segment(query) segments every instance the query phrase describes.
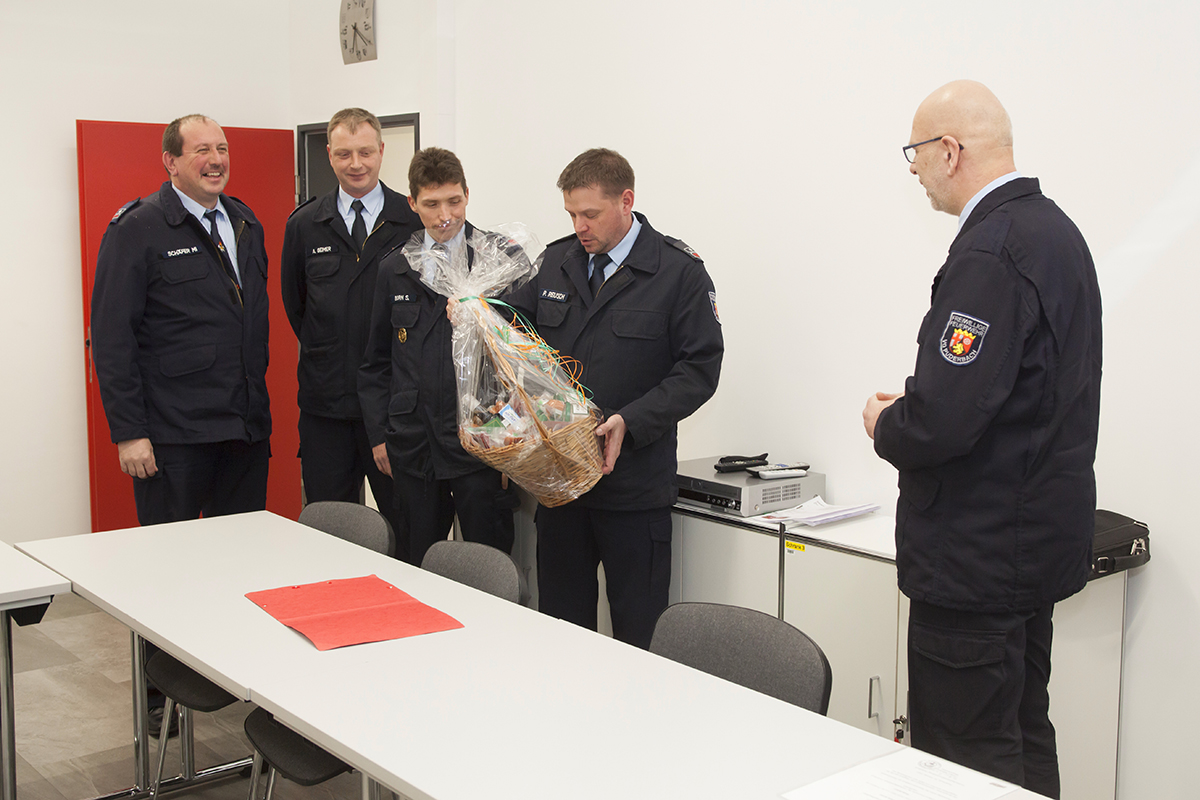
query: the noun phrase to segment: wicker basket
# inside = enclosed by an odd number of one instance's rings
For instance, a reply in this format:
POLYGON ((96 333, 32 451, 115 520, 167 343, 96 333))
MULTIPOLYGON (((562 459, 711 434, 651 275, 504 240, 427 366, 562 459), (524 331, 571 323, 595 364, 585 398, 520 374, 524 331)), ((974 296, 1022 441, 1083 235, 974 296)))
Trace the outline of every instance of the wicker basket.
MULTIPOLYGON (((571 502, 592 488, 600 478, 603 462, 601 450, 594 430, 601 420, 597 412, 552 431, 542 421, 532 417, 539 435, 520 442, 500 447, 482 447, 460 428, 459 437, 464 449, 479 460, 502 472, 535 497, 545 507, 556 507, 571 502)), ((518 383, 507 359, 496 353, 491 342, 485 339, 488 355, 502 384, 520 396, 526 408, 532 408, 533 404, 522 386, 518 383)))

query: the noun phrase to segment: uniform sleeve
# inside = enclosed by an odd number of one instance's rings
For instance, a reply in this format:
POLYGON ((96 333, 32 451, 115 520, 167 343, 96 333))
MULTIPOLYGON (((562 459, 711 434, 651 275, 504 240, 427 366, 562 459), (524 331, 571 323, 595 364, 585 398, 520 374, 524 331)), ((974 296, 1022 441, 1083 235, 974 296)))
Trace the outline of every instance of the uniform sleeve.
POLYGON ((106 232, 100 247, 91 302, 90 335, 93 361, 103 404, 113 442, 149 437, 142 380, 138 362, 137 332, 141 325, 146 302, 147 268, 145 256, 120 225, 112 224, 106 232))
POLYGON ((281 260, 281 291, 283 303, 290 323, 295 334, 299 339, 303 317, 305 313, 306 291, 304 260, 304 242, 299 219, 294 214, 286 223, 281 260))
POLYGON ((714 285, 706 272, 697 262, 684 270, 676 303, 670 311, 670 332, 674 363, 667 375, 658 385, 636 400, 617 410, 624 420, 635 449, 648 445, 666 434, 681 420, 691 415, 716 392, 723 355, 723 336, 717 315, 714 285))
POLYGON ((1015 386, 1020 371, 1024 344, 1035 330, 1038 317, 1036 297, 1016 271, 995 254, 973 250, 960 256, 948 267, 919 333, 917 360, 913 375, 905 381, 905 394, 880 414, 875 433, 875 451, 901 471, 936 467, 969 454, 1000 413, 1015 386))
POLYGON ((389 262, 386 258, 380 263, 373 297, 370 324, 364 358, 358 374, 358 391, 361 408, 370 446, 375 447, 385 442, 391 383, 391 349, 392 345, 391 296, 389 289, 389 278, 393 271, 389 266, 389 262))

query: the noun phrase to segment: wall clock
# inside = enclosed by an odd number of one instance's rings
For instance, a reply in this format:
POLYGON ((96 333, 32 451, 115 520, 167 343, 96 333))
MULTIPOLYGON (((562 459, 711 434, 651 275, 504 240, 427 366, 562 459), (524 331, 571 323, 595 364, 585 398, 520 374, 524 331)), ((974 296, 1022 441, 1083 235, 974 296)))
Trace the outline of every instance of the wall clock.
POLYGON ((339 34, 344 65, 377 59, 374 18, 375 8, 375 0, 341 0, 340 5, 339 34))

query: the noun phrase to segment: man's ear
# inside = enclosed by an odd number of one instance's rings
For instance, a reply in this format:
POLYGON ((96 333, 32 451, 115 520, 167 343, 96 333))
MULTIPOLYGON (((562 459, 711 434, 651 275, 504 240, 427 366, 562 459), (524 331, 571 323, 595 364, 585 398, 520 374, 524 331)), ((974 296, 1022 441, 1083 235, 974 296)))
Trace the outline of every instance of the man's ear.
POLYGON ((165 150, 162 154, 162 160, 165 170, 171 175, 175 175, 174 167, 175 157, 170 153, 165 150))
POLYGON ((941 138, 940 144, 944 149, 943 157, 946 165, 946 174, 953 177, 959 166, 961 157, 962 147, 958 140, 948 135, 941 138))

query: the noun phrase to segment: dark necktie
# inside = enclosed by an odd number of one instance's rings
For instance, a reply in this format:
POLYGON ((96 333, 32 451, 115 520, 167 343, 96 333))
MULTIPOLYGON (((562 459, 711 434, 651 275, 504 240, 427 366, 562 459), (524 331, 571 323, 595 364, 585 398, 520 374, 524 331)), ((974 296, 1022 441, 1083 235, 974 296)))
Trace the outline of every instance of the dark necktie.
POLYGON ((352 203, 352 208, 355 212, 355 219, 351 231, 351 235, 357 249, 361 253, 365 241, 367 237, 367 233, 365 221, 363 215, 364 205, 361 200, 356 199, 352 203))
POLYGON ((219 251, 221 262, 229 278, 240 288, 240 283, 233 268, 231 259, 220 235, 216 219, 217 213, 214 209, 204 213, 204 218, 208 221, 210 228, 210 236, 219 251))
POLYGON ((592 263, 592 273, 589 279, 589 286, 594 300, 596 298, 605 280, 604 273, 605 268, 612 260, 609 254, 605 253, 594 256, 592 263))

